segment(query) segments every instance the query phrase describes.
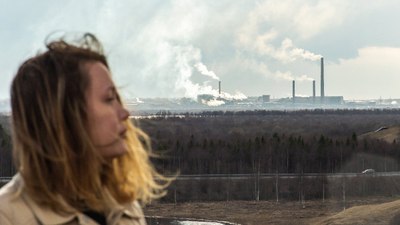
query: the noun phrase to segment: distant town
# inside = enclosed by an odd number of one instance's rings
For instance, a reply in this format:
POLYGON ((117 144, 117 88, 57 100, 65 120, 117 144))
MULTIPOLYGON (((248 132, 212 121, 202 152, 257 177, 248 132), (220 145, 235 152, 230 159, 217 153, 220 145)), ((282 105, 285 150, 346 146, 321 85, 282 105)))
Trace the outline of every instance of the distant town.
MULTIPOLYGON (((400 99, 386 99, 364 100, 344 100, 342 96, 326 96, 322 99, 320 96, 316 97, 294 97, 272 99, 269 95, 255 96, 242 99, 226 99, 209 95, 199 95, 197 99, 187 98, 143 98, 127 99, 124 103, 132 115, 153 114, 163 111, 168 111, 172 113, 211 111, 231 111, 254 110, 290 110, 313 109, 319 108, 324 109, 357 109, 400 108, 400 99)), ((0 100, 0 113, 5 114, 10 114, 10 100, 0 100)))
POLYGON ((294 110, 319 108, 328 109, 347 109, 364 109, 387 108, 400 108, 400 99, 388 99, 366 100, 348 101, 344 100, 342 96, 328 96, 323 99, 320 97, 303 97, 287 98, 271 99, 269 95, 250 97, 245 98, 247 99, 227 99, 217 98, 207 95, 199 95, 197 100, 186 98, 178 98, 174 99, 160 98, 138 99, 127 101, 126 104, 129 110, 140 112, 154 112, 162 110, 174 112, 197 111, 221 111, 252 110, 294 110))

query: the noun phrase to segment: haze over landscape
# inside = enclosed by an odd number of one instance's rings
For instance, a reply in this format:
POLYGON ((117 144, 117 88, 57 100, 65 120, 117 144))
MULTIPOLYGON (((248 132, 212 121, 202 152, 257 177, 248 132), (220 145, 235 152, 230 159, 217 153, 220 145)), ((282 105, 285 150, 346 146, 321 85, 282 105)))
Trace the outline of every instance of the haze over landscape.
POLYGON ((18 67, 27 57, 35 55, 44 45, 45 38, 52 32, 92 32, 103 41, 115 79, 123 95, 128 98, 182 97, 195 98, 199 94, 218 94, 218 80, 222 81, 223 95, 236 97, 269 95, 273 98, 291 97, 291 81, 296 79, 296 95, 301 96, 312 96, 312 81, 316 80, 318 91, 320 71, 319 61, 322 55, 325 60, 325 95, 343 96, 345 100, 391 98, 400 98, 400 90, 397 85, 400 81, 400 30, 395 29, 399 17, 400 3, 394 0, 374 1, 355 0, 351 1, 344 0, 336 1, 320 0, 296 1, 282 0, 250 1, 245 0, 197 1, 131 1, 125 0, 117 1, 71 0, 61 3, 48 0, 19 2, 0 0, 0 47, 2 51, 0 86, 0 99, 7 99, 11 80, 18 67))

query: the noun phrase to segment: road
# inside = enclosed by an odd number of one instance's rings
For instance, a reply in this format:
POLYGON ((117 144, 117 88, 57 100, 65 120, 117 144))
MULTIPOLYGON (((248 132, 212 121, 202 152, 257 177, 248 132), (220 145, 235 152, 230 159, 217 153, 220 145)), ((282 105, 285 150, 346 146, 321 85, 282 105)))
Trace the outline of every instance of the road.
POLYGON ((323 177, 330 178, 353 177, 387 177, 400 176, 400 171, 393 172, 377 172, 368 174, 356 173, 302 173, 304 174, 296 173, 264 173, 256 174, 258 173, 252 174, 209 174, 187 175, 181 175, 177 177, 177 180, 193 180, 216 179, 229 179, 233 180, 236 179, 240 180, 247 179, 253 179, 258 176, 261 179, 265 179, 274 178, 278 176, 281 179, 290 179, 302 177, 305 178, 314 178, 323 177))
MULTIPOLYGON (((180 175, 175 179, 180 180, 208 180, 212 179, 221 180, 225 179, 236 180, 255 179, 258 175, 259 179, 267 179, 279 177, 279 179, 290 179, 302 177, 305 178, 315 178, 322 177, 331 178, 354 177, 391 177, 400 176, 400 171, 395 171, 391 172, 377 172, 368 174, 356 173, 302 173, 304 174, 298 173, 264 173, 256 174, 258 173, 252 174, 207 174, 185 175, 180 175)), ((0 177, 0 183, 6 183, 10 181, 12 177, 0 177)))

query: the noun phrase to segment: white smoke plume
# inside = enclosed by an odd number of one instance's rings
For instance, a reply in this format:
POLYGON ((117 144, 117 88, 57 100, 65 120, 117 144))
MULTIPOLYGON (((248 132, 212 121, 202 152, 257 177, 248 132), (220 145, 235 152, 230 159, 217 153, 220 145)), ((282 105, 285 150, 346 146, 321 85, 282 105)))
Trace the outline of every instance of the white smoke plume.
POLYGON ((276 78, 285 80, 289 80, 290 81, 295 79, 291 72, 286 72, 276 71, 278 72, 274 72, 276 73, 274 74, 276 78))
POLYGON ((305 74, 299 76, 295 76, 290 72, 281 72, 279 71, 275 73, 275 77, 278 77, 276 78, 281 79, 291 81, 293 80, 302 82, 303 81, 311 81, 315 80, 311 77, 305 74))
POLYGON ((207 81, 201 84, 192 82, 192 78, 194 69, 196 69, 202 74, 211 78, 219 80, 219 79, 214 72, 208 70, 206 66, 201 62, 201 50, 192 46, 174 46, 175 53, 175 70, 179 73, 176 73, 175 82, 175 86, 174 88, 177 93, 183 91, 185 97, 189 97, 195 99, 197 98, 197 95, 204 94, 208 94, 216 96, 219 90, 213 88, 207 81))
POLYGON ((302 82, 303 81, 310 81, 314 80, 313 78, 305 74, 299 76, 295 76, 290 72, 285 72, 277 71, 274 76, 280 79, 291 81, 294 80, 302 82))
POLYGON ((247 99, 247 96, 242 93, 238 91, 234 94, 233 95, 226 92, 221 92, 221 94, 216 94, 214 93, 210 95, 214 96, 214 98, 209 100, 202 99, 200 103, 205 104, 209 106, 218 106, 226 104, 226 101, 238 100, 242 100, 247 99))
POLYGON ((313 53, 309 51, 298 47, 294 45, 292 40, 288 38, 283 39, 280 46, 275 47, 273 43, 278 37, 278 32, 273 29, 263 34, 257 36, 254 43, 250 42, 252 46, 250 46, 252 50, 257 52, 258 54, 271 57, 283 63, 287 63, 292 62, 299 59, 315 61, 320 59, 322 56, 318 54, 313 53))
POLYGON ((225 103, 224 101, 216 99, 214 99, 207 101, 203 100, 202 103, 207 105, 210 106, 215 106, 213 107, 224 105, 225 103))
POLYGON ((220 96, 221 98, 229 100, 242 100, 247 99, 247 96, 242 93, 238 91, 234 94, 233 95, 225 92, 222 92, 220 96))
POLYGON ((322 56, 318 54, 313 53, 304 49, 299 48, 293 45, 293 41, 288 38, 285 38, 282 42, 281 46, 278 50, 278 55, 282 55, 282 60, 287 61, 293 61, 299 58, 302 59, 314 61, 319 60, 322 56))
POLYGON ((197 69, 202 75, 208 76, 216 80, 220 80, 220 79, 213 71, 209 71, 205 65, 203 63, 199 62, 194 65, 197 69))
POLYGON ((304 74, 296 78, 297 81, 311 81, 315 80, 307 75, 304 74))
MULTIPOLYGON (((270 61, 271 64, 287 67, 286 64, 299 65, 297 61, 318 61, 322 56, 295 44, 300 40, 305 40, 312 37, 327 28, 326 24, 332 24, 341 23, 335 18, 335 14, 339 14, 342 11, 331 11, 336 7, 327 7, 336 4, 329 2, 325 4, 305 2, 300 0, 290 1, 292 0, 272 0, 260 2, 254 10, 249 13, 243 24, 237 31, 235 44, 237 48, 241 50, 255 58, 260 58, 264 61, 270 61)), ((297 80, 301 81, 312 79, 303 75, 299 77, 294 75, 295 71, 287 72, 276 70, 269 73, 279 80, 297 80)), ((269 67, 270 70, 274 67, 269 67)))

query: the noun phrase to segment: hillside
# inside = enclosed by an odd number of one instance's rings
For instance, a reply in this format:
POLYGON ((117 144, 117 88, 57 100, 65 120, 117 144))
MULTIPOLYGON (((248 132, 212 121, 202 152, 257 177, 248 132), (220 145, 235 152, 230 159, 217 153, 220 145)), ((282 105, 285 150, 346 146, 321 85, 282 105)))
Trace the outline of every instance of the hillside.
POLYGON ((374 131, 368 132, 358 136, 360 137, 358 138, 363 138, 376 139, 383 140, 389 143, 398 142, 400 141, 400 126, 393 126, 389 127, 382 127, 374 131))
POLYGON ((400 200, 396 200, 396 201, 385 203, 373 205, 355 206, 337 214, 321 220, 312 224, 319 225, 340 225, 354 225, 375 224, 373 225, 385 224, 385 225, 389 224, 391 225, 400 224, 400 200))
MULTIPOLYGON (((372 205, 356 206, 348 209, 335 215, 331 216, 315 222, 314 225, 324 225, 328 224, 332 225, 339 224, 344 225, 348 224, 354 225, 358 224, 362 225, 367 224, 389 224, 391 225, 400 224, 400 199, 395 201, 386 203, 372 205)), ((358 136, 361 139, 377 139, 385 141, 389 143, 398 142, 400 141, 400 126, 393 126, 389 127, 382 127, 374 131, 368 132, 358 136)))

